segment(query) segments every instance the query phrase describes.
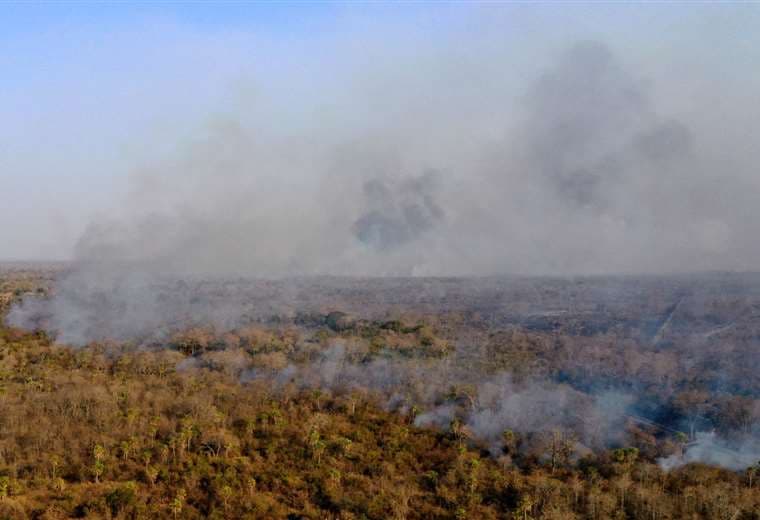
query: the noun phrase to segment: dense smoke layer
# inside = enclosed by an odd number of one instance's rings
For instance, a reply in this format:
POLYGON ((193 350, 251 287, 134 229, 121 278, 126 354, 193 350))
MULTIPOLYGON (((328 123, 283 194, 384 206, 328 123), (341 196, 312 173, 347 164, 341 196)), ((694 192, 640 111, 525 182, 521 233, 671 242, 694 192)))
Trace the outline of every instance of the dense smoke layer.
MULTIPOLYGON (((757 241, 756 190, 751 164, 721 162, 709 146, 699 146, 711 133, 671 116, 653 100, 657 85, 648 85, 603 43, 584 41, 561 52, 515 97, 498 91, 501 75, 479 77, 480 85, 442 80, 429 87, 438 94, 427 100, 416 87, 416 74, 387 71, 394 84, 383 102, 404 111, 366 111, 361 95, 340 108, 366 115, 336 126, 336 113, 324 118, 325 128, 304 126, 274 131, 263 120, 255 127, 234 120, 215 124, 181 154, 138 172, 123 207, 92 223, 78 243, 74 268, 47 305, 51 326, 67 340, 79 343, 93 338, 93 329, 121 339, 192 312, 210 315, 217 311, 175 296, 165 301, 154 285, 168 277, 334 275, 416 275, 549 274, 699 270, 717 268, 752 269, 760 257, 757 241), (504 118, 495 124, 493 114, 504 118)), ((479 70, 478 63, 447 65, 437 71, 448 79, 479 70)), ((11 313, 11 324, 27 325, 40 304, 29 304, 11 313)), ((373 93, 388 79, 374 75, 365 80, 379 82, 373 93)), ((241 313, 228 307, 225 318, 241 313)))
MULTIPOLYGON (((707 142, 715 131, 679 118, 657 103, 657 84, 649 84, 601 42, 580 42, 559 53, 516 97, 498 91, 496 74, 491 85, 451 85, 445 80, 429 86, 440 94, 427 102, 412 85, 416 79, 389 72, 394 88, 384 102, 406 110, 402 113, 369 112, 365 118, 335 126, 336 113, 324 118, 325 126, 271 130, 265 122, 229 121, 216 124, 177 156, 138 172, 123 208, 93 222, 79 242, 75 259, 85 262, 135 264, 138 271, 269 276, 316 274, 396 275, 549 274, 737 269, 752 270, 760 258, 754 200, 758 189, 753 163, 725 162, 707 142), (502 121, 484 120, 486 106, 502 121), (474 100, 480 89, 485 99, 474 100)), ((362 96, 335 110, 360 110, 362 96)), ((454 77, 462 72, 455 68, 442 72, 454 77)))

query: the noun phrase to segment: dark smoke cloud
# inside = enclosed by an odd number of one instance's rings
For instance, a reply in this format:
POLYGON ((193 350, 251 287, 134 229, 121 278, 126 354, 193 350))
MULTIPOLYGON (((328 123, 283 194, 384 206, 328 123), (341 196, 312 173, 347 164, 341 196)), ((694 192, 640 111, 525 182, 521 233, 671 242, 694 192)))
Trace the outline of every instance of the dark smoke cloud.
POLYGON ((682 122, 657 116, 643 83, 622 69, 607 47, 597 42, 583 42, 576 45, 566 52, 557 65, 538 80, 527 97, 528 115, 526 152, 528 167, 540 174, 561 202, 577 210, 623 218, 632 225, 644 217, 634 208, 627 207, 622 197, 640 197, 640 202, 650 202, 639 190, 644 182, 664 186, 670 176, 685 176, 677 180, 685 185, 700 183, 693 159, 691 131, 682 122))
POLYGON ((529 137, 528 148, 529 160, 553 187, 562 200, 582 207, 606 205, 603 196, 607 183, 621 182, 624 166, 622 157, 633 134, 647 122, 647 103, 644 92, 635 79, 621 69, 606 46, 595 42, 578 43, 567 51, 558 64, 539 78, 528 95, 526 100, 529 111, 528 130, 529 137))
POLYGON ((569 49, 554 68, 540 77, 527 97, 528 114, 526 151, 528 167, 540 174, 562 202, 577 209, 625 219, 632 226, 642 219, 637 208, 628 208, 617 198, 642 195, 642 203, 647 201, 643 194, 635 193, 644 182, 662 186, 669 176, 681 175, 693 177, 677 179, 685 185, 697 185, 700 181, 692 153, 693 138, 688 127, 680 121, 660 118, 655 112, 644 84, 622 69, 608 47, 596 42, 581 42, 569 49))
POLYGON ((356 238, 363 243, 380 251, 397 247, 413 241, 436 226, 439 221, 443 219, 444 213, 434 198, 440 181, 439 175, 433 172, 428 172, 418 177, 407 178, 397 182, 375 179, 365 182, 363 189, 368 211, 355 221, 353 228, 356 238))

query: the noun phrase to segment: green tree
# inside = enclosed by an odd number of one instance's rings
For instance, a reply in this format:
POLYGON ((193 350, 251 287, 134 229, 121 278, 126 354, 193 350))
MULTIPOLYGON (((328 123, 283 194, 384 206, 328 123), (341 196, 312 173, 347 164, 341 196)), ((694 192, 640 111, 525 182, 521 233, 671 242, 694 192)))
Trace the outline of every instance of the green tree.
POLYGON ((174 517, 177 518, 181 513, 183 509, 186 497, 186 493, 184 489, 180 488, 177 492, 174 498, 170 504, 170 509, 174 517))
POLYGON ((105 464, 104 460, 106 456, 106 451, 104 447, 99 444, 95 444, 92 451, 93 460, 93 464, 91 468, 94 478, 95 483, 99 483, 100 478, 103 474, 105 470, 105 464))

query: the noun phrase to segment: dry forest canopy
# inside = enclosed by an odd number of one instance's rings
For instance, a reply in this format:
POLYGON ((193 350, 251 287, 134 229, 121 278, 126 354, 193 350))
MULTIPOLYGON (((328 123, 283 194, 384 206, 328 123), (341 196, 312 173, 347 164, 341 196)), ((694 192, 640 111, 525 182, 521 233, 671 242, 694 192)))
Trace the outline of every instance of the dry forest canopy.
POLYGON ((687 518, 760 519, 760 275, 716 273, 676 276, 552 278, 411 278, 192 279, 156 281, 149 301, 160 302, 160 325, 148 320, 134 330, 124 329, 122 317, 137 311, 103 293, 77 302, 77 314, 63 322, 43 302, 56 301, 56 286, 68 273, 67 265, 3 264, 0 275, 0 518, 367 518, 664 519, 687 518), (71 344, 58 326, 85 323, 84 344, 71 344))

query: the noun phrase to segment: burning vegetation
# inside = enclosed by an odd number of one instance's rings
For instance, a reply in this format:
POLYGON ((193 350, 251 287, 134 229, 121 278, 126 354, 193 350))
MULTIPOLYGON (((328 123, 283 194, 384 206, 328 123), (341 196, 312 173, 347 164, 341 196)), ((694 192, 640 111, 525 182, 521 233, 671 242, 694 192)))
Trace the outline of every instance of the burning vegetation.
MULTIPOLYGON (((269 301, 265 312, 248 312, 213 324, 200 315, 178 315, 163 327, 128 339, 110 338, 106 322, 97 339, 81 346, 59 343, 43 312, 27 332, 6 325, 0 332, 3 415, 0 506, 5 517, 110 516, 114 517, 497 518, 682 518, 755 518, 760 509, 759 392, 753 349, 757 341, 758 279, 749 275, 713 275, 688 277, 543 279, 316 279, 185 283, 197 304, 211 296, 269 301)), ((1 279, 10 323, 54 296, 54 278, 63 270, 5 269, 1 279)))

